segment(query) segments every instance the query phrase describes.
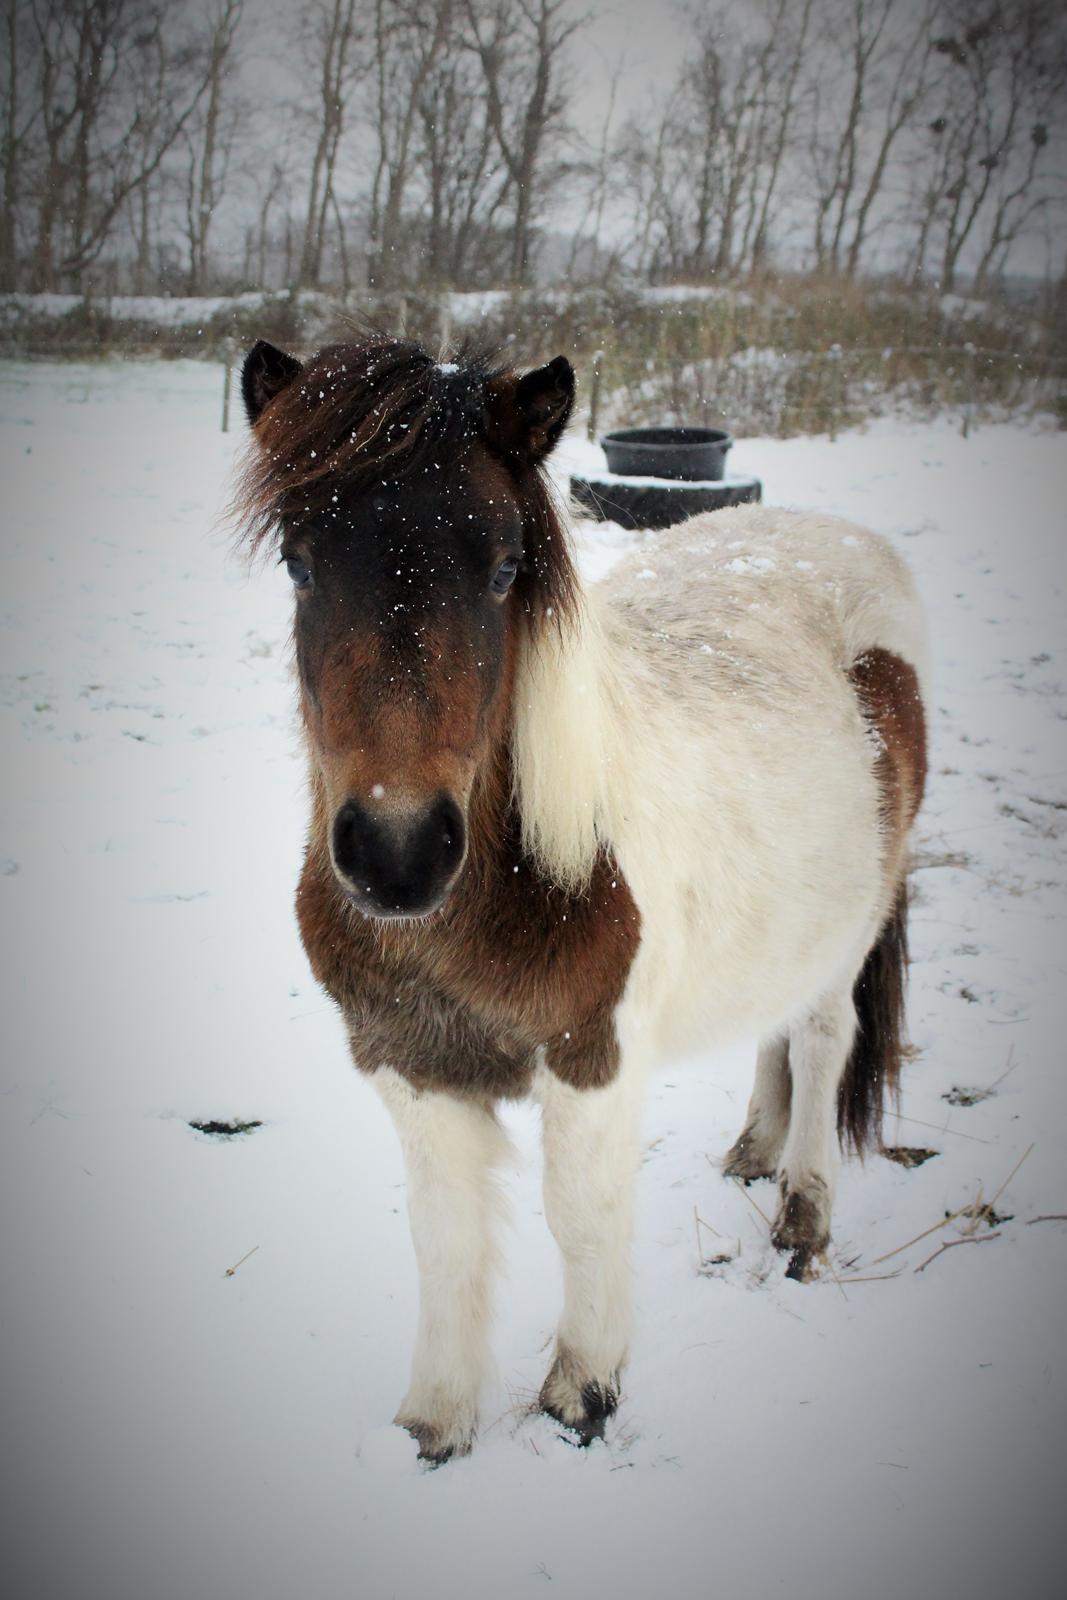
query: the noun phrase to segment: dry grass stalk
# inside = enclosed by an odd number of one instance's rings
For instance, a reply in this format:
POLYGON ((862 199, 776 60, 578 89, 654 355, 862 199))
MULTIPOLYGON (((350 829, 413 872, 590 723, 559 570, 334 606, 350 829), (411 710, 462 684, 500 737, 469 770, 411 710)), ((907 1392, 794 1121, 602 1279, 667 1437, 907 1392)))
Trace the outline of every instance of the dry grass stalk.
POLYGON ((842 1280, 838 1274, 828 1254, 824 1257, 829 1274, 844 1299, 848 1302, 848 1297, 843 1286, 842 1280))
POLYGON ((250 1250, 236 1263, 232 1266, 225 1269, 224 1276, 228 1278, 234 1276, 238 1268, 254 1254, 260 1247, 257 1245, 250 1250))
POLYGON ((1059 1221, 1063 1222, 1067 1221, 1067 1214, 1044 1214, 1028 1220, 1025 1226, 1030 1226, 1039 1223, 1055 1221, 1059 1221))
POLYGON ((961 1132, 946 1125, 937 1125, 895 1112, 898 1120, 906 1122, 959 1138, 989 1145, 992 1141, 961 1132))
POLYGON ((712 1234, 715 1238, 720 1239, 723 1237, 715 1228, 704 1219, 700 1217, 694 1205, 694 1215, 698 1228, 702 1227, 712 1234))
MULTIPOLYGON (((715 1228, 699 1215, 696 1205, 693 1206, 694 1226, 697 1250, 697 1269, 701 1274, 711 1259, 705 1256, 701 1232, 702 1227, 716 1239, 721 1241, 723 1237, 715 1228)), ((721 1254, 714 1259, 715 1265, 728 1258, 721 1254)))
POLYGON ((845 1284, 860 1283, 878 1281, 888 1281, 901 1275, 901 1269, 897 1269, 885 1274, 848 1274, 840 1281, 845 1284))
POLYGON ((962 1216, 968 1208, 961 1208, 960 1210, 947 1214, 940 1220, 896 1248, 874 1259, 871 1265, 878 1265, 903 1251, 962 1216))
POLYGON ((983 1190, 982 1183, 979 1183, 975 1202, 961 1213, 969 1219, 964 1229, 964 1235, 969 1237, 975 1234, 985 1214, 982 1203, 983 1190))
POLYGON ((747 1187, 739 1180, 735 1178, 731 1180, 745 1197, 748 1202, 759 1215, 769 1232, 771 1228, 771 1224, 770 1220, 762 1209, 755 1200, 748 1192, 747 1187))
POLYGON ((1014 1044, 1009 1049, 1006 1066, 1004 1070, 992 1083, 987 1086, 987 1092, 992 1094, 995 1090, 1014 1069, 1017 1064, 1013 1061, 1014 1051, 1014 1044))
POLYGON ((1035 1146, 1033 1141, 1011 1170, 994 1195, 989 1203, 989 1210, 993 1210, 999 1198, 1031 1153, 1035 1146))
POLYGON ((995 1214, 995 1204, 1035 1147, 1032 1142, 1013 1167, 988 1204, 982 1201, 983 1188, 980 1183, 974 1202, 948 1214, 930 1227, 899 1246, 875 1259, 871 1265, 878 1265, 961 1217, 967 1217, 970 1221, 963 1238, 953 1242, 960 1243, 977 1240, 977 1228, 983 1220, 990 1221, 991 1227, 996 1225, 990 1220, 995 1214))

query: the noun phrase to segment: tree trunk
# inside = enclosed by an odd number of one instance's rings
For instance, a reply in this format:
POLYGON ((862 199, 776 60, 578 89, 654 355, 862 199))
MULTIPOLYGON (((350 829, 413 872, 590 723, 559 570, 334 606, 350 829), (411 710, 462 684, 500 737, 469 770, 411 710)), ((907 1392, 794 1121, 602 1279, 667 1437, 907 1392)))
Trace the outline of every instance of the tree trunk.
POLYGON ((13 0, 9 0, 4 10, 7 29, 8 74, 4 131, 3 194, 3 208, 0 223, 0 292, 10 292, 15 289, 17 280, 17 246, 15 216, 18 194, 18 86, 19 82, 17 8, 13 0))

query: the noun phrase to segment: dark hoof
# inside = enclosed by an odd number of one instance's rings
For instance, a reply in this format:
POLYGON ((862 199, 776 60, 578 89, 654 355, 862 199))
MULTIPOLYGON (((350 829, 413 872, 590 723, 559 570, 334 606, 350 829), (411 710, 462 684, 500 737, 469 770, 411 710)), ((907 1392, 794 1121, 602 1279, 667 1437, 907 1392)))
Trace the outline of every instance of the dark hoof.
POLYGON ((567 1445, 573 1445, 575 1450, 587 1450, 595 1438, 604 1438, 606 1415, 599 1418, 585 1418, 580 1422, 568 1422, 565 1417, 548 1406, 541 1406, 541 1410, 564 1430, 558 1436, 567 1445))
POLYGON ((747 1185, 756 1180, 776 1177, 776 1162, 750 1129, 746 1128, 724 1158, 722 1169, 724 1177, 737 1180, 747 1185))
POLYGON ((749 1171, 743 1170, 732 1164, 723 1166, 723 1177, 739 1182, 746 1188, 756 1181, 765 1180, 773 1181, 777 1175, 772 1169, 749 1171))
POLYGON ((809 1176, 802 1187, 790 1188, 784 1175, 780 1182, 780 1200, 771 1235, 774 1248, 791 1256, 786 1275, 795 1281, 806 1282, 812 1279, 811 1264, 813 1257, 823 1254, 830 1243, 830 1196, 826 1183, 817 1176, 809 1176))
POLYGON ((473 1442, 473 1433, 457 1439, 448 1437, 443 1430, 420 1420, 405 1420, 398 1418, 396 1422, 414 1438, 418 1445, 418 1458, 432 1467, 437 1467, 454 1458, 470 1454, 473 1442))
POLYGON ((568 1432, 563 1436, 567 1442, 583 1448, 604 1436, 606 1422, 616 1411, 619 1399, 619 1384, 617 1373, 606 1383, 582 1377, 577 1363, 569 1353, 561 1351, 556 1357, 543 1385, 539 1399, 539 1410, 562 1425, 568 1432))
POLYGON ((814 1274, 812 1268, 812 1256, 810 1252, 797 1250, 793 1253, 787 1266, 785 1276, 789 1279, 803 1283, 812 1281, 814 1274))

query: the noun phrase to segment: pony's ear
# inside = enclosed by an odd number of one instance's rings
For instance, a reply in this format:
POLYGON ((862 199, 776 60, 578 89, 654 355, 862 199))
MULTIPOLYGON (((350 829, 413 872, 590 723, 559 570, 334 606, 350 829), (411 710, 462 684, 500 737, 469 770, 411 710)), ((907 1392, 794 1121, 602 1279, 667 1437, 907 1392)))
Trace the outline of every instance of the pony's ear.
POLYGON ((546 365, 519 377, 513 371, 489 379, 485 393, 489 440, 502 454, 530 467, 544 459, 555 446, 570 416, 575 396, 575 377, 572 367, 565 357, 558 356, 546 365))
POLYGON ((242 394, 249 422, 254 425, 269 402, 292 382, 303 370, 300 362, 265 341, 258 341, 248 355, 242 370, 242 394))

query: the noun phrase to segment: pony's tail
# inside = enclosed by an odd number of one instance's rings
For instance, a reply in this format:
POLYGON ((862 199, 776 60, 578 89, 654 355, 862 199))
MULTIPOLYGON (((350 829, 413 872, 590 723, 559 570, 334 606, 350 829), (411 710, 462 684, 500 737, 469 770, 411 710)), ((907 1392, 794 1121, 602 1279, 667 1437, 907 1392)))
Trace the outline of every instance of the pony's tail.
POLYGON ((842 1146, 860 1153, 880 1143, 884 1105, 887 1095, 897 1096, 899 1091, 907 966, 907 888, 902 880, 892 908, 868 954, 852 991, 857 1020, 855 1039, 839 1089, 837 1123, 842 1146))

